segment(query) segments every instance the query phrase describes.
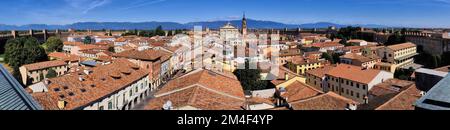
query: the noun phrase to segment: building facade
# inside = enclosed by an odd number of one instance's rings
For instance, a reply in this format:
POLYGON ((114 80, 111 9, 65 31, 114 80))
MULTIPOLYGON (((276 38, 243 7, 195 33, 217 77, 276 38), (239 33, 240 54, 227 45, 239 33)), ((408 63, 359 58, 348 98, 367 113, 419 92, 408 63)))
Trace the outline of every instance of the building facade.
POLYGON ((386 62, 391 64, 395 64, 397 68, 401 68, 405 67, 414 63, 414 56, 418 55, 417 51, 417 47, 415 44, 411 43, 402 43, 404 44, 400 44, 388 46, 381 50, 381 54, 380 52, 379 55, 382 59, 383 62, 386 62))
POLYGON ((36 83, 41 81, 47 78, 47 73, 48 75, 49 70, 53 70, 56 72, 56 76, 60 76, 65 74, 68 72, 69 68, 68 64, 66 62, 59 60, 55 60, 57 61, 50 61, 42 62, 31 64, 24 65, 21 67, 19 69, 22 78, 22 82, 24 85, 28 85, 36 83))
POLYGON ((326 74, 326 79, 327 84, 325 85, 328 89, 328 90, 343 96, 351 99, 360 103, 365 103, 368 98, 368 93, 371 88, 375 85, 381 83, 386 80, 394 78, 393 74, 385 71, 366 69, 356 66, 343 64, 339 64, 339 65, 331 70, 326 74))

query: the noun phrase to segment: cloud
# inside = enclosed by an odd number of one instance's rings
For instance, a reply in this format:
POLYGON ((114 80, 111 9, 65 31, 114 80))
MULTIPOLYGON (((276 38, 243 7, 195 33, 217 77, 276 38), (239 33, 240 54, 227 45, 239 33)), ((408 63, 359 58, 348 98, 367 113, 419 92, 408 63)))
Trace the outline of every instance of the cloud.
POLYGON ((132 4, 127 7, 126 7, 121 10, 127 10, 135 8, 137 8, 145 6, 159 3, 167 1, 168 0, 139 0, 132 3, 132 4))
POLYGON ((85 14, 94 9, 98 7, 100 7, 107 4, 111 2, 111 0, 65 0, 65 1, 69 6, 81 11, 84 15, 85 14))

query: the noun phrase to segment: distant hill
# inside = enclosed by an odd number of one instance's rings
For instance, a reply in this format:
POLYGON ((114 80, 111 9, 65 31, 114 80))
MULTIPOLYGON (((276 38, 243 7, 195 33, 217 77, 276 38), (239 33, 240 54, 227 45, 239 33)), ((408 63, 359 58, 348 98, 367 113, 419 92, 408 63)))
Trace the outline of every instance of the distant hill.
MULTIPOLYGON (((241 28, 241 20, 233 20, 229 21, 221 21, 199 22, 191 22, 184 24, 173 22, 118 22, 80 22, 72 24, 64 25, 58 25, 36 24, 23 25, 21 26, 0 24, 0 30, 26 30, 33 29, 37 30, 48 29, 52 30, 55 29, 67 29, 71 28, 76 29, 92 29, 97 30, 106 29, 121 30, 144 29, 154 29, 160 25, 165 29, 171 30, 176 29, 191 29, 195 26, 200 26, 207 27, 213 29, 217 29, 229 22, 236 26, 236 27, 241 28)), ((278 22, 256 20, 248 19, 248 27, 255 29, 268 29, 299 28, 326 28, 330 26, 334 26, 338 28, 345 27, 351 25, 344 25, 326 22, 311 23, 303 24, 286 24, 278 22)), ((372 24, 368 24, 366 25, 352 25, 355 26, 360 26, 370 28, 384 28, 388 26, 372 24)))

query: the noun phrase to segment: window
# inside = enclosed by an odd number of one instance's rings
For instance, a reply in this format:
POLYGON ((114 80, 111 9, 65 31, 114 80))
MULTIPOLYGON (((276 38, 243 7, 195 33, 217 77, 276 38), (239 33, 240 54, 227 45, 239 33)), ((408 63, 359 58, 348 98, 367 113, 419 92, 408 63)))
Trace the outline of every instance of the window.
POLYGON ((125 100, 126 94, 124 92, 123 97, 123 106, 125 104, 125 100))
POLYGON ((344 88, 341 88, 341 92, 344 93, 344 88))
POLYGON ((104 110, 104 108, 105 107, 101 106, 100 105, 99 110, 104 110))
POLYGON ((346 84, 347 85, 349 85, 349 81, 347 79, 346 84))
POLYGON ((136 94, 138 91, 138 87, 136 85, 135 90, 136 94))
POLYGON ((111 101, 109 101, 108 104, 108 110, 112 110, 113 106, 111 101))
POLYGON ((347 88, 346 90, 346 94, 348 95, 349 94, 349 90, 347 88))
POLYGON ((360 98, 360 97, 359 93, 356 93, 356 97, 359 98, 360 98))
POLYGON ((359 88, 361 86, 357 83, 356 82, 356 87, 359 88))
POLYGON ((364 84, 362 88, 362 89, 366 90, 366 86, 364 84))
POLYGON ((354 94, 352 90, 350 94, 352 97, 354 94))
POLYGON ((129 92, 130 98, 133 94, 132 88, 129 92))
POLYGON ((351 83, 351 86, 355 85, 352 83, 354 82, 349 82, 351 83))

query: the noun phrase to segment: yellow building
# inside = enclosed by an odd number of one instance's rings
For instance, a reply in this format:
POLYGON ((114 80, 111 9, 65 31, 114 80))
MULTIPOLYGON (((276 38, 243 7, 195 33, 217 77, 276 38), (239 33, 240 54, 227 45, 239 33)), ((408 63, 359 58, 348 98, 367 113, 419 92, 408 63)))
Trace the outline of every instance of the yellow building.
POLYGON ((377 63, 376 63, 373 68, 373 69, 382 70, 389 72, 394 73, 396 69, 396 66, 392 64, 381 62, 377 63))
POLYGON ((316 69, 324 66, 325 61, 309 59, 305 59, 301 57, 296 57, 292 58, 292 61, 287 63, 287 66, 290 70, 295 72, 300 75, 304 75, 306 71, 316 69))
POLYGON ((414 55, 415 57, 418 53, 417 52, 417 47, 415 44, 411 43, 404 43, 402 44, 393 45, 385 47, 382 52, 382 53, 378 55, 383 58, 383 62, 387 62, 388 63, 393 64, 398 68, 402 68, 406 66, 410 65, 414 63, 414 55))

